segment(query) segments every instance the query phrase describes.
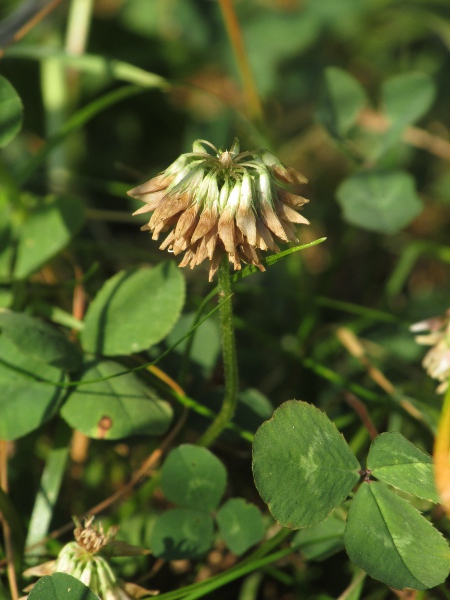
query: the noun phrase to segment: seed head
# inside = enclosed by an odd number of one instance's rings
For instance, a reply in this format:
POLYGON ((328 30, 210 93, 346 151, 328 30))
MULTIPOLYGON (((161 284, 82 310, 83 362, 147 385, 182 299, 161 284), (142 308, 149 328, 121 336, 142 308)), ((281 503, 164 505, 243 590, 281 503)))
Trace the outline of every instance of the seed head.
POLYGON ((217 269, 223 255, 227 254, 236 271, 241 269, 241 261, 255 266, 264 271, 260 250, 279 252, 277 240, 297 242, 294 224, 309 224, 307 220, 297 212, 308 200, 289 191, 284 185, 302 184, 307 182, 305 177, 293 169, 285 166, 267 150, 240 152, 238 139, 229 151, 218 149, 207 141, 197 140, 193 145, 193 151, 182 155, 164 171, 149 181, 129 191, 129 195, 146 203, 133 214, 153 213, 148 223, 140 229, 152 232, 152 239, 158 239, 160 233, 169 232, 160 247, 176 254, 185 253, 179 267, 188 266, 192 268, 207 259, 211 261, 209 276, 210 282, 217 269))

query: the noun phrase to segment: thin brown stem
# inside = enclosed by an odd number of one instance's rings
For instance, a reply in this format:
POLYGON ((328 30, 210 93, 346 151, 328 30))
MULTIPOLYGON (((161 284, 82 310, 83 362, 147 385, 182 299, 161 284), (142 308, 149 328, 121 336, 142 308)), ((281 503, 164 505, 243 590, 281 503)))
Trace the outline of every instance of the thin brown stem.
MULTIPOLYGON (((74 287, 72 305, 72 315, 81 322, 84 317, 86 305, 86 295, 83 280, 84 274, 82 268, 77 264, 73 264, 74 274, 76 283, 74 287)), ((84 464, 87 459, 90 442, 89 438, 81 432, 75 430, 73 432, 70 450, 70 457, 77 467, 76 472, 82 473, 80 466, 84 464)), ((76 340, 79 331, 72 330, 71 335, 72 339, 76 340)))
POLYGON ((14 33, 8 41, 4 44, 3 48, 0 48, 0 60, 3 56, 6 48, 10 45, 20 40, 32 29, 40 22, 62 2, 62 0, 52 0, 41 9, 35 14, 22 26, 16 31, 14 33))
POLYGON ((236 14, 232 0, 219 0, 219 2, 229 39, 234 52, 237 64, 242 81, 246 97, 247 104, 250 116, 256 122, 263 122, 263 110, 244 44, 241 29, 236 14))
MULTIPOLYGON (((12 600, 18 600, 19 595, 15 570, 14 563, 14 554, 11 529, 4 515, 1 515, 2 524, 4 536, 4 540, 6 555, 7 573, 12 600)), ((4 493, 8 494, 8 443, 4 440, 0 440, 0 486, 4 493)))
POLYGON ((367 356, 363 345, 354 333, 349 328, 339 327, 336 333, 339 340, 349 353, 356 358, 365 369, 369 377, 386 392, 389 396, 393 397, 397 396, 400 406, 411 416, 420 422, 424 422, 424 418, 420 411, 406 398, 401 398, 393 384, 388 380, 380 370, 373 365, 367 356))
MULTIPOLYGON (((450 142, 447 140, 432 134, 425 130, 417 127, 410 126, 405 128, 402 137, 403 141, 411 146, 425 150, 444 160, 450 161, 450 142)), ((368 109, 362 111, 359 117, 359 123, 362 128, 371 131, 383 133, 389 130, 391 125, 388 118, 382 113, 368 109)))
POLYGON ((360 400, 352 393, 346 390, 343 394, 346 401, 356 413, 359 417, 364 426, 367 430, 371 439, 374 440, 378 436, 378 432, 374 424, 366 407, 361 400, 360 400))

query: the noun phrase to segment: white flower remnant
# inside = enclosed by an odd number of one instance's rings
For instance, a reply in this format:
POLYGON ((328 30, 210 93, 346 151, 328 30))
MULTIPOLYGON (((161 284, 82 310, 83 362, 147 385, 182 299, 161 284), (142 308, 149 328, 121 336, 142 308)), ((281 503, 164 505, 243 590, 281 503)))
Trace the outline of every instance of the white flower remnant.
POLYGON ((428 374, 433 378, 441 382, 437 388, 436 393, 444 393, 448 388, 450 377, 450 310, 449 308, 444 316, 435 317, 416 323, 409 328, 415 333, 428 331, 430 333, 416 336, 416 342, 423 345, 432 346, 425 356, 422 363, 428 374))

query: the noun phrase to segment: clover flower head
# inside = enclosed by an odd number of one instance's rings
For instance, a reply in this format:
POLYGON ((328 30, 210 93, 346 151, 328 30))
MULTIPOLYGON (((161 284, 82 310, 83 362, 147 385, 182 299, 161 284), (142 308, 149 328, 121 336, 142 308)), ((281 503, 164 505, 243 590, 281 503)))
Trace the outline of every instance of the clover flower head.
POLYGON ((128 555, 148 553, 148 551, 115 540, 118 528, 113 526, 105 533, 102 525, 93 525, 93 517, 89 517, 82 526, 75 518, 76 527, 74 534, 75 540, 66 544, 61 550, 56 559, 28 569, 24 573, 25 577, 49 575, 55 572, 66 573, 80 580, 103 600, 131 600, 144 597, 158 595, 157 591, 147 590, 137 585, 128 583, 118 580, 107 559, 107 555, 128 555))
POLYGON ((295 170, 282 164, 273 154, 266 150, 240 152, 239 143, 236 139, 230 150, 218 149, 207 141, 198 140, 193 143, 193 151, 182 155, 159 175, 129 191, 129 195, 146 203, 133 214, 153 213, 148 223, 140 229, 152 233, 153 239, 158 240, 160 233, 169 232, 160 247, 176 254, 185 253, 179 267, 189 266, 193 268, 208 258, 211 262, 209 276, 210 282, 215 273, 223 256, 227 254, 236 271, 241 269, 241 261, 255 266, 264 271, 260 250, 280 251, 276 241, 297 242, 294 224, 308 224, 307 219, 297 212, 308 200, 289 191, 285 186, 307 183, 306 178, 295 170))
POLYGON ((417 323, 411 326, 410 330, 414 332, 419 332, 428 331, 427 335, 420 335, 416 336, 416 342, 425 345, 432 346, 425 356, 422 363, 428 374, 433 378, 441 382, 435 391, 438 393, 444 393, 448 388, 450 377, 450 309, 448 309, 445 315, 431 318, 417 323))

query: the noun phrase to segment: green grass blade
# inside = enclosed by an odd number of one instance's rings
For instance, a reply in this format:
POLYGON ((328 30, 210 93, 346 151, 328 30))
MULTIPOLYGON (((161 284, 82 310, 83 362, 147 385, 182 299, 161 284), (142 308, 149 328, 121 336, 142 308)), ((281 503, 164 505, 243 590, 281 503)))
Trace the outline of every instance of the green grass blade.
POLYGON ((57 501, 69 454, 69 446, 71 431, 63 421, 60 421, 55 436, 55 443, 47 458, 41 478, 39 491, 36 496, 26 540, 26 547, 35 546, 32 553, 41 553, 41 548, 34 545, 47 535, 56 502, 57 501))
POLYGON ((85 73, 134 84, 144 88, 156 88, 167 91, 171 86, 168 80, 154 73, 145 70, 126 62, 115 59, 111 59, 98 55, 86 54, 79 56, 75 56, 64 52, 54 48, 29 45, 11 48, 4 54, 8 57, 13 58, 20 58, 36 60, 40 61, 49 58, 56 58, 64 65, 85 73))
POLYGON ((131 96, 144 91, 136 86, 126 86, 109 92, 93 101, 75 113, 65 124, 58 133, 50 138, 47 142, 25 165, 16 175, 16 180, 19 185, 23 185, 52 151, 55 148, 71 133, 79 129, 87 122, 107 108, 131 96))

